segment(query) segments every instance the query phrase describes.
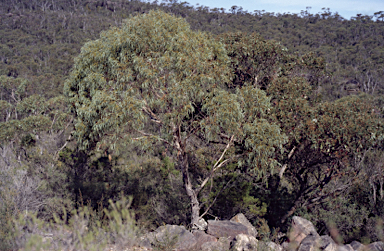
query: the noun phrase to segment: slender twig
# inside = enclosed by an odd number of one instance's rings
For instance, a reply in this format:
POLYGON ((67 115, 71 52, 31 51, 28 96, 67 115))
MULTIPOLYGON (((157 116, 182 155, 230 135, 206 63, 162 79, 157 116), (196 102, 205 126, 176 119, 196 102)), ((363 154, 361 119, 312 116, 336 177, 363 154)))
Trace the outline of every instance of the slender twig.
POLYGON ((149 137, 153 137, 163 142, 164 142, 169 145, 173 146, 173 144, 166 140, 155 135, 148 133, 144 132, 140 130, 135 129, 135 131, 139 132, 140 134, 144 135, 144 137, 140 137, 132 138, 132 140, 138 140, 149 137))
MULTIPOLYGON (((287 167, 287 164, 284 164, 279 173, 280 180, 281 179, 282 179, 284 173, 287 167)), ((288 155, 288 161, 292 156, 293 154, 296 149, 296 146, 294 146, 288 155)))

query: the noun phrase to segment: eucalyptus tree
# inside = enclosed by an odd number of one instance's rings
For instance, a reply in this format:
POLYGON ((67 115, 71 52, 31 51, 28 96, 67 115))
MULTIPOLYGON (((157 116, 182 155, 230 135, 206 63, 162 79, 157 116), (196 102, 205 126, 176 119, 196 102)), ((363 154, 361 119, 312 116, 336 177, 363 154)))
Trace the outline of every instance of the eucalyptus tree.
POLYGON ((121 142, 139 144, 150 151, 162 145, 168 150, 163 154, 168 154, 182 173, 184 186, 191 202, 191 223, 195 225, 203 215, 199 198, 200 191, 210 182, 214 175, 231 163, 241 165, 251 172, 261 174, 276 166, 277 162, 272 157, 274 152, 286 141, 278 126, 269 122, 270 100, 262 90, 246 85, 229 91, 226 84, 231 80, 232 75, 226 50, 222 44, 205 33, 192 31, 186 21, 160 11, 153 11, 147 14, 130 18, 124 22, 121 28, 113 28, 101 34, 100 38, 85 44, 76 60, 71 74, 65 85, 65 91, 76 117, 74 134, 80 147, 84 149, 117 152, 122 150, 117 147, 121 142), (194 168, 192 158, 198 158, 197 150, 212 149, 204 177, 194 180, 190 170, 194 168))

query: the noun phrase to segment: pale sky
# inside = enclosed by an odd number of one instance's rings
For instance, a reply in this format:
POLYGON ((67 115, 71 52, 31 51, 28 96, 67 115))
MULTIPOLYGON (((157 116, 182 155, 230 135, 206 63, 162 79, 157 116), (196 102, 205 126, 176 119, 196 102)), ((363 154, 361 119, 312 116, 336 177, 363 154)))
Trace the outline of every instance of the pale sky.
POLYGON ((309 12, 312 14, 322 13, 322 7, 329 8, 332 13, 338 12, 339 15, 347 19, 349 19, 357 14, 369 15, 373 15, 373 13, 380 11, 384 11, 384 0, 308 0, 182 0, 178 2, 185 1, 196 8, 196 3, 211 8, 225 8, 228 12, 232 6, 236 5, 251 13, 255 10, 265 10, 266 12, 295 13, 299 13, 307 7, 312 7, 309 12))

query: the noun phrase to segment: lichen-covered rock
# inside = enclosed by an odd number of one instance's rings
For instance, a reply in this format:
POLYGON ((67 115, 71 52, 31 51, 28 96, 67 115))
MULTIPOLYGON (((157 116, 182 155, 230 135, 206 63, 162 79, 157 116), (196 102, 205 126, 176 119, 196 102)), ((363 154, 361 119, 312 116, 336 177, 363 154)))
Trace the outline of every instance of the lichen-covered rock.
POLYGON ((242 234, 240 234, 236 236, 233 242, 234 243, 231 250, 238 251, 246 251, 257 250, 258 244, 258 240, 253 236, 242 234))
POLYGON ((234 239, 238 234, 245 234, 249 235, 248 228, 244 225, 240 223, 226 220, 224 221, 220 221, 208 220, 208 228, 207 233, 214 236, 219 238, 222 237, 226 237, 230 239, 234 239))
POLYGON ((239 213, 230 220, 231 221, 240 223, 244 225, 248 228, 248 234, 252 236, 257 237, 258 232, 257 231, 256 229, 249 221, 245 216, 244 214, 240 213, 239 213))

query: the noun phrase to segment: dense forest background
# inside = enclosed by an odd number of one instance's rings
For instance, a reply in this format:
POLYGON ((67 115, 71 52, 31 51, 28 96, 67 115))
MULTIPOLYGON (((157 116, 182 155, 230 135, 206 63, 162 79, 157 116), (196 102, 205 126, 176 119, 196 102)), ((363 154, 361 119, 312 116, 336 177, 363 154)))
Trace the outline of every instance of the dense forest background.
MULTIPOLYGON (((302 141, 287 128, 297 126, 288 119, 293 113, 276 111, 275 115, 285 133, 290 135, 283 154, 276 154, 276 158, 286 170, 284 174, 270 173, 260 179, 245 174, 235 166, 228 172, 215 177, 216 188, 202 193, 206 206, 215 201, 206 217, 226 219, 241 211, 261 230, 259 234, 270 237, 275 232, 287 230, 289 217, 296 215, 304 216, 315 222, 319 233, 329 233, 332 227, 337 226, 344 242, 352 240, 373 241, 383 237, 377 226, 384 218, 383 171, 384 156, 380 139, 384 107, 384 12, 379 10, 371 16, 358 14, 349 21, 325 8, 322 13, 310 14, 310 7, 296 14, 272 13, 263 11, 247 12, 235 5, 229 10, 190 6, 187 2, 179 2, 175 0, 150 2, 113 0, 78 1, 74 0, 8 0, 0 2, 0 185, 0 243, 3 237, 4 250, 9 247, 12 224, 10 219, 25 210, 36 212, 40 218, 48 221, 56 214, 63 214, 63 208, 69 211, 85 202, 96 210, 108 206, 108 199, 118 200, 122 193, 133 197, 132 206, 139 225, 151 230, 164 223, 187 225, 190 216, 189 201, 185 194, 179 171, 164 147, 150 152, 133 145, 124 146, 126 150, 116 154, 109 150, 87 152, 78 148, 72 134, 74 118, 63 92, 64 84, 70 73, 76 57, 85 42, 99 38, 100 33, 114 26, 121 26, 123 20, 156 9, 185 18, 193 30, 204 31, 223 41, 236 32, 253 37, 249 41, 244 38, 244 44, 259 40, 264 54, 258 54, 260 61, 251 62, 256 70, 244 63, 245 71, 239 62, 232 65, 237 75, 233 84, 238 85, 242 78, 259 79, 261 87, 272 99, 275 108, 280 105, 279 100, 304 99, 303 113, 329 114, 330 118, 344 119, 339 123, 328 123, 329 128, 342 125, 352 129, 348 131, 351 135, 364 134, 363 128, 377 127, 377 135, 363 135, 342 143, 343 151, 331 140, 335 134, 325 132, 307 133, 301 130, 302 141), (304 64, 303 69, 291 70, 287 77, 302 77, 309 84, 304 91, 309 98, 300 94, 287 97, 277 91, 277 87, 269 83, 277 69, 284 69, 292 60, 299 60, 304 64), (321 139, 331 147, 326 151, 322 149, 321 139), (324 177, 320 175, 333 167, 334 171, 324 177), (251 74, 263 67, 263 74, 251 74), (343 114, 347 110, 353 110, 354 115, 343 114), (275 51, 283 47, 284 55, 275 51)), ((197 177, 203 168, 204 153, 199 153, 196 163, 202 169, 193 171, 197 177)), ((227 39, 228 51, 232 40, 227 39)), ((234 42, 243 39, 234 37, 234 42)))

